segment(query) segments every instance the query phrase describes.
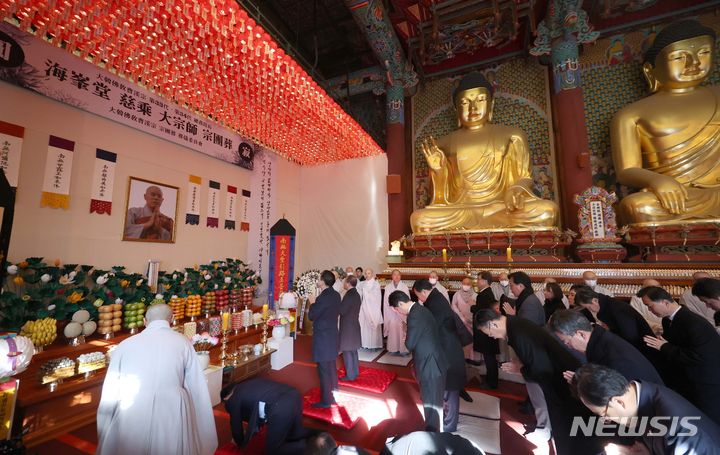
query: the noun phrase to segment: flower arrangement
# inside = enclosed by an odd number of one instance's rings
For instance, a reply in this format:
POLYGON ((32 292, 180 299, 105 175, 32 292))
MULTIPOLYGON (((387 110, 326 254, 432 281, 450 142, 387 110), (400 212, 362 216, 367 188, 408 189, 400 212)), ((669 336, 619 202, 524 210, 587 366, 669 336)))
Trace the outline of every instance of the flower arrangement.
POLYGON ((295 321, 295 317, 291 315, 287 315, 289 316, 278 317, 274 317, 270 319, 269 319, 267 323, 269 327, 274 327, 284 325, 291 323, 295 321))
POLYGON ((18 329, 27 321, 51 317, 59 321, 69 320, 76 311, 83 309, 88 311, 95 320, 98 315, 98 306, 138 302, 160 303, 161 299, 168 302, 173 295, 184 297, 194 294, 203 294, 209 290, 251 288, 262 281, 256 272, 241 260, 229 258, 187 268, 182 271, 160 271, 157 294, 153 293, 147 283, 147 279, 141 274, 127 272, 123 266, 115 266, 108 270, 101 270, 90 265, 62 264, 59 259, 51 260, 32 256, 18 263, 3 262, 7 275, 0 298, 0 326, 6 329, 18 329))
POLYGON ((304 298, 308 298, 312 294, 316 292, 317 287, 317 283, 320 278, 320 271, 316 269, 313 269, 305 272, 296 279, 293 285, 294 289, 298 294, 299 297, 304 298))
POLYGON ((207 351, 211 348, 219 343, 219 338, 210 336, 208 332, 204 332, 201 334, 195 334, 191 339, 192 345, 196 352, 200 352, 207 351))

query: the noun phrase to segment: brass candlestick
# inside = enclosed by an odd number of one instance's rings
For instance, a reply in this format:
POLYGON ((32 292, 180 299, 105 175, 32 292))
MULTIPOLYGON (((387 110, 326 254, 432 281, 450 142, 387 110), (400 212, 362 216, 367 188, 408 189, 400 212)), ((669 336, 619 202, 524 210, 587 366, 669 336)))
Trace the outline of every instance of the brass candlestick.
POLYGON ((263 354, 267 353, 268 350, 267 345, 267 340, 268 318, 266 317, 267 318, 263 318, 263 325, 261 341, 263 346, 263 354))
POLYGON ((221 366, 223 369, 226 365, 225 366, 227 358, 228 360, 227 347, 227 338, 228 332, 226 329, 222 334, 222 343, 220 361, 221 359, 221 366))

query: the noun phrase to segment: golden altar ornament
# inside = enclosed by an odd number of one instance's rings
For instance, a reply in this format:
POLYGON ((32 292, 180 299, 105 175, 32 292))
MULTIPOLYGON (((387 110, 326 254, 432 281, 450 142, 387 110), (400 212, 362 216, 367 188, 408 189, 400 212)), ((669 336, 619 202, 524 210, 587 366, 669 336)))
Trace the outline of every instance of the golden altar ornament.
POLYGON ((654 42, 644 56, 643 72, 650 86, 651 95, 627 106, 616 113, 611 123, 611 141, 613 161, 619 182, 643 190, 621 199, 618 212, 625 224, 658 224, 678 222, 703 222, 720 220, 720 88, 715 86, 701 86, 711 73, 715 40, 715 31, 692 20, 671 23, 657 34, 654 42))
POLYGON ((453 96, 460 128, 437 141, 431 136, 420 145, 429 167, 433 184, 433 200, 427 207, 413 211, 410 224, 414 233, 428 233, 454 231, 473 231, 512 228, 551 228, 556 226, 559 212, 556 203, 535 197, 530 170, 530 155, 526 135, 518 128, 490 123, 493 107, 493 88, 481 73, 470 73, 462 79, 453 96))

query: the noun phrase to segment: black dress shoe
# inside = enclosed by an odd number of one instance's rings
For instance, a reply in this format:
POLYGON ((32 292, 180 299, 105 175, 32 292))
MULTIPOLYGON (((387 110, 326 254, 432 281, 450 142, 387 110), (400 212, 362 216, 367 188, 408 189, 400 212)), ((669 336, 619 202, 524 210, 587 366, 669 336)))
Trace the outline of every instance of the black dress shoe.
POLYGON ((459 396, 464 400, 468 402, 473 402, 473 400, 471 396, 469 395, 467 391, 463 389, 463 390, 460 391, 459 396))

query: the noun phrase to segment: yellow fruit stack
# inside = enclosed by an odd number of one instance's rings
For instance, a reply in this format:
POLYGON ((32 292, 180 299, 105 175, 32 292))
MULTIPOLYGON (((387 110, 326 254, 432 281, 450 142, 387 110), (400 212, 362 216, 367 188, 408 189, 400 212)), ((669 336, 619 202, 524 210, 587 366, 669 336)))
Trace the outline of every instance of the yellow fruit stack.
POLYGON ((189 295, 187 298, 186 315, 191 317, 192 316, 199 316, 201 313, 202 296, 198 295, 189 295))
POLYGON ((47 318, 26 322, 21 329, 20 335, 28 337, 33 343, 35 347, 42 347, 50 344, 57 338, 57 327, 55 319, 47 317, 47 318))
POLYGON ((122 330, 122 304, 112 304, 110 305, 103 305, 98 308, 99 316, 99 320, 97 332, 104 335, 110 333, 118 332, 122 330))
POLYGON ((207 314, 211 314, 215 312, 216 306, 216 299, 215 292, 209 291, 202 297, 203 311, 207 314))
POLYGON ((179 321, 185 317, 185 310, 186 302, 185 298, 178 297, 173 295, 169 302, 169 306, 172 308, 175 319, 179 321))

